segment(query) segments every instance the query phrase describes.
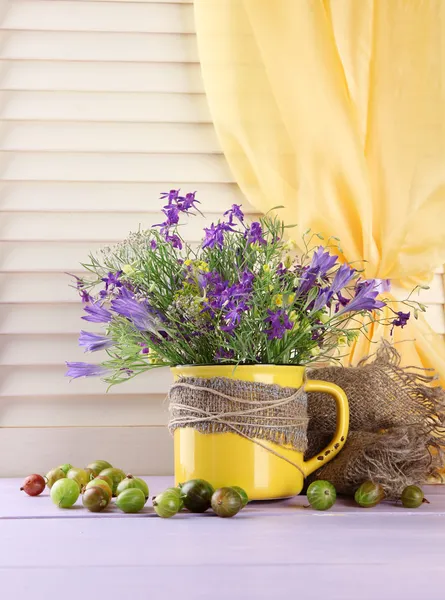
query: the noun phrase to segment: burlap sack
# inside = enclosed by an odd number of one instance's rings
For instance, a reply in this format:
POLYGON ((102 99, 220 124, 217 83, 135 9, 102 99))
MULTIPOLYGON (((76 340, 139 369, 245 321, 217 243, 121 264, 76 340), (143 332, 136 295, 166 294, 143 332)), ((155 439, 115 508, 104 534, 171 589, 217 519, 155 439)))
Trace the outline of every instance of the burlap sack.
MULTIPOLYGON (((347 442, 339 455, 316 472, 310 479, 327 479, 333 483, 339 493, 352 494, 362 482, 369 479, 381 483, 385 489, 388 498, 398 498, 404 487, 411 484, 420 484, 431 478, 440 479, 439 470, 443 464, 443 449, 445 445, 445 397, 443 388, 434 385, 434 378, 421 369, 400 367, 400 356, 394 348, 384 341, 374 357, 362 361, 355 368, 329 367, 310 371, 309 377, 333 382, 343 388, 347 395, 350 408, 350 431, 347 442)), ((331 397, 325 394, 311 393, 308 397, 308 409, 309 417, 307 458, 317 453, 331 440, 335 428, 336 414, 335 405, 331 397)))

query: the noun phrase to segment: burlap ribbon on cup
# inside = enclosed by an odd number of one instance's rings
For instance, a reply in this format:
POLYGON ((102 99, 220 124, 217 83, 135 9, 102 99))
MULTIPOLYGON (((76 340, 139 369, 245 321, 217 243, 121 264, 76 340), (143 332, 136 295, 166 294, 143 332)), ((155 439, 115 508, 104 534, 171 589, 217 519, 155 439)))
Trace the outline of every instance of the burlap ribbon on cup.
POLYGON ((262 439, 276 444, 289 446, 298 451, 305 452, 308 444, 307 437, 308 416, 307 411, 307 395, 302 388, 282 387, 278 385, 258 383, 220 377, 208 379, 191 377, 181 377, 169 390, 169 402, 170 416, 169 429, 172 434, 177 428, 192 427, 202 433, 218 433, 227 432, 234 433, 248 439, 296 467, 301 472, 301 468, 279 452, 262 443, 262 439))
MULTIPOLYGON (((362 360, 357 367, 330 367, 311 370, 308 376, 338 384, 347 394, 350 410, 350 431, 345 445, 338 456, 318 470, 310 479, 325 479, 331 481, 339 493, 351 495, 364 480, 372 480, 382 484, 388 498, 398 498, 406 485, 425 483, 429 479, 440 481, 440 469, 443 465, 443 450, 445 446, 445 394, 443 389, 435 384, 435 376, 426 370, 413 367, 401 367, 401 358, 395 347, 383 341, 375 355, 362 360)), ((335 407, 330 396, 319 393, 310 393, 308 400, 308 412, 309 416, 307 457, 314 455, 330 441, 335 429, 336 416, 335 407)))

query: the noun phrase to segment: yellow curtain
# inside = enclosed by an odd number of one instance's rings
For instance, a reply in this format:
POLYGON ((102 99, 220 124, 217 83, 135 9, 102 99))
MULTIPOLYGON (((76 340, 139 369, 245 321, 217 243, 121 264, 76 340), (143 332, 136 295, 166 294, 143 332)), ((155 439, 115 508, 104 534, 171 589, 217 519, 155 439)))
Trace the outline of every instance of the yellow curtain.
MULTIPOLYGON (((195 16, 203 78, 212 116, 225 155, 238 184, 251 204, 264 211, 281 204, 286 207, 281 213, 287 223, 298 223, 302 232, 309 228, 324 235, 339 235, 345 260, 366 259, 365 277, 390 278, 395 287, 411 289, 415 284, 429 281, 433 270, 445 260, 445 0, 195 0, 195 16)), ((433 367, 445 378, 445 344, 422 318, 395 332, 395 341, 416 338, 414 343, 399 344, 405 364, 433 367)), ((349 361, 353 363, 375 349, 363 336, 351 350, 349 361)), ((369 332, 374 342, 389 334, 389 328, 375 327, 369 332)), ((394 310, 406 309, 396 304, 394 310)))

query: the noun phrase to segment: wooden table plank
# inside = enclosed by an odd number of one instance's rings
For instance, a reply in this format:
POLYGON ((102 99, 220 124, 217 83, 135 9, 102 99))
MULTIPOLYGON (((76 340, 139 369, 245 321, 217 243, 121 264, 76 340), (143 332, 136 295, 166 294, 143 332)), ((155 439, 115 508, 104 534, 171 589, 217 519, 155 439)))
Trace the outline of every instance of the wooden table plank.
MULTIPOLYGON (((377 597, 383 600, 434 600, 445 597, 445 570, 443 549, 445 540, 445 487, 435 486, 425 488, 432 503, 412 512, 388 502, 369 510, 356 507, 350 501, 339 499, 331 511, 319 512, 304 508, 305 496, 279 502, 251 503, 233 519, 221 519, 209 512, 202 515, 182 514, 168 520, 159 519, 149 507, 142 515, 126 515, 113 511, 97 515, 81 509, 58 510, 47 497, 30 498, 20 493, 18 480, 0 480, 0 578, 3 595, 18 600, 30 597, 34 600, 59 598, 62 589, 64 600, 79 598, 79 581, 83 597, 90 597, 99 592, 108 600, 117 600, 132 593, 161 600, 179 597, 183 600, 203 598, 257 600, 292 596, 306 600, 325 598, 332 600, 370 600, 377 597)), ((147 477, 154 494, 172 483, 171 478, 147 477)))

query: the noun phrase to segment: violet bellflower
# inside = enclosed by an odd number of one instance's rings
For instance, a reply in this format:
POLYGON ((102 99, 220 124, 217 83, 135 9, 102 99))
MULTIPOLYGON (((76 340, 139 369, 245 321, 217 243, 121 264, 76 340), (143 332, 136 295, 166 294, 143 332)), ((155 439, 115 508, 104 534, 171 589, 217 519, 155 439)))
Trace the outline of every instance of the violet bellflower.
POLYGON ((290 320, 286 312, 282 309, 276 310, 275 311, 268 309, 268 316, 265 321, 265 322, 268 327, 264 332, 267 334, 269 340, 278 339, 282 339, 287 331, 285 330, 290 330, 293 328, 293 324, 290 320))
POLYGON ((112 315, 110 311, 106 309, 98 302, 93 302, 83 307, 87 315, 82 317, 82 319, 90 322, 101 323, 107 323, 111 321, 112 315))
POLYGON ((85 352, 93 352, 109 348, 115 344, 109 337, 81 330, 79 338, 79 346, 85 348, 85 352))
POLYGON ((385 306, 385 302, 375 300, 379 293, 378 286, 380 285, 373 280, 365 280, 367 281, 362 281, 357 284, 355 296, 351 299, 347 305, 338 311, 338 316, 347 312, 371 311, 377 310, 385 306))
POLYGON ((139 331, 145 331, 158 332, 158 322, 159 320, 146 300, 139 301, 123 286, 119 291, 119 296, 111 301, 111 309, 116 313, 129 319, 139 331))
POLYGON ((249 244, 257 243, 260 245, 266 245, 267 243, 263 236, 263 232, 261 224, 258 222, 251 222, 249 229, 245 232, 244 236, 249 244))
POLYGON ((224 244, 224 232, 233 232, 235 231, 229 223, 220 222, 215 225, 213 222, 209 228, 204 228, 205 238, 202 247, 203 249, 207 248, 213 248, 215 247, 222 248, 224 244))
POLYGON ((352 268, 346 263, 340 266, 335 275, 331 286, 331 290, 333 294, 338 293, 351 282, 355 274, 356 270, 352 268))
POLYGON ((244 221, 244 214, 242 210, 241 209, 241 205, 233 204, 231 208, 224 213, 224 216, 228 216, 229 218, 228 222, 230 225, 234 225, 234 218, 238 219, 241 223, 244 221))
POLYGON ((397 318, 392 321, 391 335, 395 327, 400 327, 403 329, 406 325, 407 324, 410 317, 410 312, 405 313, 401 311, 397 311, 399 312, 396 312, 397 318))
POLYGON ((310 270, 316 271, 318 276, 323 277, 327 274, 330 269, 337 263, 338 257, 327 252, 323 246, 319 246, 313 255, 310 266, 310 270))
POLYGON ((110 371, 101 365, 93 364, 82 362, 66 362, 68 369, 65 376, 73 379, 83 377, 98 377, 106 375, 110 371))

